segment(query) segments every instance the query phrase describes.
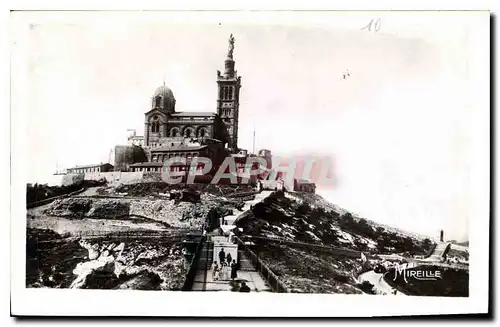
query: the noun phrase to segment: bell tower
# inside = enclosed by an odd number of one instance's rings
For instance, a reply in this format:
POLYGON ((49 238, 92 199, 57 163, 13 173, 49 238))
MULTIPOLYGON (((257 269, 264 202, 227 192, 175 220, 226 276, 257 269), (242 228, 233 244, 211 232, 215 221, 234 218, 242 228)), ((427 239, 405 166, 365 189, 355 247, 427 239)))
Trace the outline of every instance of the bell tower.
POLYGON ((238 140, 238 128, 239 106, 239 96, 241 85, 241 78, 235 69, 235 62, 233 58, 234 44, 235 39, 231 33, 229 40, 229 47, 226 59, 225 60, 225 67, 223 75, 220 71, 217 71, 217 83, 218 87, 217 106, 217 112, 223 123, 224 124, 228 134, 228 147, 234 153, 238 152, 238 148, 237 144, 238 140))

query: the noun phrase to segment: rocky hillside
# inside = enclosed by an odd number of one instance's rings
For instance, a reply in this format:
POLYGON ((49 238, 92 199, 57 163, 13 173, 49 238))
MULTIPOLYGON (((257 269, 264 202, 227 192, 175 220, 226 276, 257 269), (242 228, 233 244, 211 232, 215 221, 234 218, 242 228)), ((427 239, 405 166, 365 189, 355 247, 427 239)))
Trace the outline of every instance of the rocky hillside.
POLYGON ((363 287, 359 285, 356 277, 362 272, 372 268, 369 264, 356 257, 339 256, 314 245, 332 247, 362 252, 366 254, 397 253, 404 255, 426 254, 434 246, 430 240, 415 238, 400 231, 395 232, 376 225, 364 219, 355 218, 348 212, 330 204, 319 196, 294 193, 291 197, 281 192, 275 192, 238 219, 234 223, 243 230, 240 234, 252 236, 252 249, 280 278, 291 291, 313 293, 362 293, 363 287))
MULTIPOLYGON (((262 202, 255 205, 252 209, 235 222, 237 226, 243 228, 243 234, 272 238, 281 238, 286 240, 333 246, 362 251, 369 253, 390 253, 425 254, 432 246, 431 240, 415 238, 400 231, 396 232, 380 227, 374 227, 373 223, 365 219, 356 219, 348 212, 342 211, 336 211, 334 205, 329 208, 321 205, 307 197, 301 200, 291 199, 280 192, 275 192, 262 202)), ((319 196, 321 204, 325 201, 319 196)))
POLYGON ((137 199, 125 198, 121 199, 111 198, 88 198, 72 197, 54 201, 43 213, 48 216, 76 219, 90 218, 95 219, 147 219, 160 222, 167 226, 183 228, 200 228, 204 219, 211 207, 210 199, 203 203, 194 203, 186 202, 176 203, 172 200, 154 199, 137 199))
POLYGON ((33 287, 107 289, 177 290, 182 288, 186 272, 185 260, 182 251, 182 244, 162 239, 146 239, 125 241, 105 239, 88 241, 84 240, 64 239, 50 231, 34 230, 28 230, 27 241, 27 270, 26 287, 33 287), (44 239, 51 242, 39 242, 44 239))

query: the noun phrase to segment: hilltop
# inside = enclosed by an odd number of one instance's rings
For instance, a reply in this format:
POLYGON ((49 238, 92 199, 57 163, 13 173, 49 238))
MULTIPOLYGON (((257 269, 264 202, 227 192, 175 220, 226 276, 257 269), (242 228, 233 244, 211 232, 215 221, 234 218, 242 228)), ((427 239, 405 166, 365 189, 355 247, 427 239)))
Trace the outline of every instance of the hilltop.
POLYGON ((352 255, 345 256, 333 255, 324 248, 332 247, 346 250, 347 254, 364 252, 367 256, 398 253, 403 256, 426 255, 431 251, 434 245, 430 239, 418 237, 395 229, 388 229, 366 219, 355 217, 349 212, 330 203, 318 195, 301 193, 286 194, 282 192, 275 192, 237 219, 235 223, 242 230, 241 234, 252 236, 252 249, 283 281, 292 292, 323 293, 340 293, 355 294, 362 293, 363 287, 358 283, 357 275, 373 268, 368 262, 363 262, 360 255, 356 257, 352 255))

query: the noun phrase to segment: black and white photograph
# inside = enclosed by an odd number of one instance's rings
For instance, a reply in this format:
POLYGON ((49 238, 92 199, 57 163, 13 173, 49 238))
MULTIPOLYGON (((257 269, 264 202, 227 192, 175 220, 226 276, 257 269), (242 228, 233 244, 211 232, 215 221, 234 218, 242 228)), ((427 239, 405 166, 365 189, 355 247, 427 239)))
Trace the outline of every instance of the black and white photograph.
POLYGON ((486 313, 488 298, 490 140, 489 57, 490 12, 486 11, 322 11, 294 12, 126 11, 11 11, 11 177, 12 315, 73 315, 70 296, 90 304, 78 308, 85 315, 186 315, 187 309, 164 309, 159 301, 214 308, 189 313, 195 316, 242 316, 238 303, 256 303, 247 316, 300 315, 307 303, 333 303, 339 307, 321 314, 338 316, 436 314, 486 313), (57 297, 62 306, 28 306, 27 301, 48 302, 57 297), (341 310, 352 301, 363 303, 361 312, 341 310), (117 309, 103 308, 103 302, 116 304, 117 309), (272 311, 272 302, 285 307, 272 311))

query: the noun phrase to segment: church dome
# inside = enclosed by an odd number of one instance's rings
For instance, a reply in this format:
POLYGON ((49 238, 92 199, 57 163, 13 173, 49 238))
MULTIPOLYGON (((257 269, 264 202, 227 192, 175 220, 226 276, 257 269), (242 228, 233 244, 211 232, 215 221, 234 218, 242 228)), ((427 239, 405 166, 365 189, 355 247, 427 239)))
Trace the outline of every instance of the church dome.
POLYGON ((165 110, 169 112, 174 112, 175 110, 175 102, 176 102, 175 98, 171 89, 164 84, 164 85, 159 86, 156 90, 153 95, 152 107, 155 108, 159 108, 165 110))
POLYGON ((154 97, 158 96, 162 96, 166 98, 169 98, 175 100, 175 98, 171 89, 165 85, 160 85, 156 90, 153 96, 154 97))

